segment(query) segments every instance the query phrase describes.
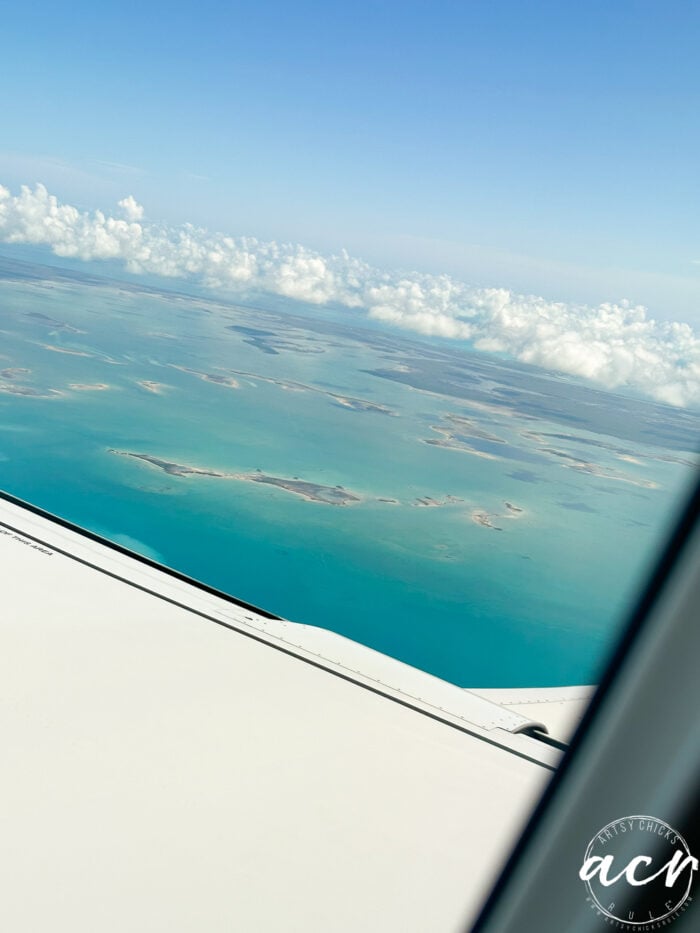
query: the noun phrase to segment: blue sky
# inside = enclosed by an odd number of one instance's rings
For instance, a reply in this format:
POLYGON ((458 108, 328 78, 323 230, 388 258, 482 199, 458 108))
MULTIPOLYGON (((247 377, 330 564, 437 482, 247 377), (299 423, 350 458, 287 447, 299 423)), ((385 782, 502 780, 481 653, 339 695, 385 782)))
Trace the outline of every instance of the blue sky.
POLYGON ((700 321, 699 145, 700 7, 696 2, 469 2, 241 3, 74 2, 69 6, 38 0, 3 9, 0 97, 0 182, 11 188, 41 180, 58 196, 85 208, 108 207, 132 193, 151 219, 194 223, 231 233, 297 241, 319 250, 346 248, 376 264, 451 273, 477 285, 503 286, 576 302, 627 298, 646 304, 656 316, 700 321))

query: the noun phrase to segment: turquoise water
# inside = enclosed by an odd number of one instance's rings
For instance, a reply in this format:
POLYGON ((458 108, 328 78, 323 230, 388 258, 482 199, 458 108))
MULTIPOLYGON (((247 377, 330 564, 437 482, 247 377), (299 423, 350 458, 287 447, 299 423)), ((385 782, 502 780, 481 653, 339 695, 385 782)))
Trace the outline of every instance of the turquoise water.
MULTIPOLYGON (((458 378, 468 386, 460 397, 402 382, 423 365, 448 372, 453 363, 434 348, 301 315, 297 306, 286 316, 178 296, 76 281, 53 282, 0 280, 0 369, 6 371, 0 394, 0 487, 231 594, 289 618, 332 629, 463 686, 557 685, 593 681, 638 582, 652 559, 693 471, 678 439, 668 451, 644 429, 633 440, 576 426, 575 415, 540 417, 512 402, 509 385, 527 382, 528 404, 543 394, 534 374, 497 363, 458 378), (258 470, 272 477, 347 488, 362 501, 342 507, 305 499, 281 488, 242 479, 258 470), (111 450, 147 455, 184 466, 215 470, 238 478, 176 475, 111 450), (203 380, 204 373, 237 380, 237 388, 203 380), (265 329, 264 337, 230 327, 265 329), (159 395, 138 383, 161 383, 159 395), (451 448, 426 443, 447 440, 451 448)), ((554 392, 575 392, 548 374, 554 392)), ((687 450, 694 449, 693 419, 687 425, 687 450)))

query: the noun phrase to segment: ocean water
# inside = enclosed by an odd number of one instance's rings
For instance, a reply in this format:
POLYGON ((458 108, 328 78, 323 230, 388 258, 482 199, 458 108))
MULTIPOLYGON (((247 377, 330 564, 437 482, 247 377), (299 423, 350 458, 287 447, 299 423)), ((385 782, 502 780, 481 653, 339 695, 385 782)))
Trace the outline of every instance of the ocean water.
POLYGON ((271 612, 341 633, 462 686, 534 686, 594 682, 638 586, 654 557, 692 478, 700 424, 695 415, 602 393, 540 371, 362 326, 361 320, 299 307, 256 308, 70 275, 7 261, 0 270, 0 488, 271 612), (328 503, 339 485, 349 504, 328 503), (292 491, 303 480, 311 499, 292 491))

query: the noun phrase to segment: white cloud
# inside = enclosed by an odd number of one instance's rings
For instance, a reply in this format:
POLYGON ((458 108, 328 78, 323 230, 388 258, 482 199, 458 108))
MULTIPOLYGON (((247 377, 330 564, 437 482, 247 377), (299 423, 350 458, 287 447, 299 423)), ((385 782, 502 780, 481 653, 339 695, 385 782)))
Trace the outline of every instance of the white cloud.
POLYGON ((128 221, 139 221, 143 219, 144 209, 142 205, 138 204, 131 194, 118 202, 118 206, 122 208, 123 213, 128 221))
POLYGON ((143 208, 130 195, 118 203, 125 219, 80 211, 57 200, 41 184, 32 190, 23 186, 18 196, 0 185, 0 241, 49 245, 56 255, 86 259, 120 259, 131 272, 194 279, 211 288, 239 291, 247 289, 261 290, 319 305, 330 303, 364 310, 370 317, 420 334, 472 341, 477 350, 504 353, 518 360, 578 376, 611 389, 627 387, 676 406, 700 405, 700 339, 688 324, 654 321, 641 306, 605 303, 595 306, 569 304, 499 288, 473 288, 447 275, 384 273, 343 252, 327 257, 301 246, 226 236, 189 225, 176 228, 143 223, 143 208))

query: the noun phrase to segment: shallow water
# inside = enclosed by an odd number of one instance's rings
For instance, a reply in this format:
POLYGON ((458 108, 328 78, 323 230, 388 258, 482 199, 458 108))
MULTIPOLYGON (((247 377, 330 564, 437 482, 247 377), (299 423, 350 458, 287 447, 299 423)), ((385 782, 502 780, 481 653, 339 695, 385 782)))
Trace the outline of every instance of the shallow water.
POLYGON ((16 495, 254 604, 290 618, 332 629, 463 686, 559 685, 594 681, 627 605, 666 531, 691 476, 698 430, 696 417, 590 390, 555 376, 456 350, 409 341, 388 331, 364 330, 349 316, 269 312, 125 286, 46 281, 44 269, 26 281, 0 280, 0 487, 16 495), (341 506, 305 498, 275 484, 255 482, 256 470, 270 477, 344 489, 361 501, 341 506), (171 470, 111 451, 142 454, 177 466, 171 470), (177 467, 207 469, 223 476, 177 475, 177 467))

